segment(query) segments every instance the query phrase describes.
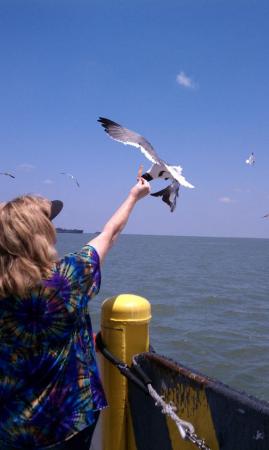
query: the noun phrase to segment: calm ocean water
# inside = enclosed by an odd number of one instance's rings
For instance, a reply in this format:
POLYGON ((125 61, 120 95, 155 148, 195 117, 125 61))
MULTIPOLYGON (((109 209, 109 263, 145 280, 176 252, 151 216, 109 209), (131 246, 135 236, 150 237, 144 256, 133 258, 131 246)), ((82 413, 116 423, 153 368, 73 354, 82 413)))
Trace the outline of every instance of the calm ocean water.
MULTIPOLYGON (((194 237, 122 235, 107 257, 102 270, 102 285, 99 295, 92 300, 91 307, 92 318, 95 331, 99 330, 99 323, 101 303, 105 298, 122 293, 133 293, 147 298, 152 304, 152 319, 150 327, 151 343, 156 351, 204 374, 218 379, 230 386, 269 401, 269 239, 207 238, 194 237)), ((57 247, 60 255, 77 250, 90 239, 91 234, 59 234, 57 247)))

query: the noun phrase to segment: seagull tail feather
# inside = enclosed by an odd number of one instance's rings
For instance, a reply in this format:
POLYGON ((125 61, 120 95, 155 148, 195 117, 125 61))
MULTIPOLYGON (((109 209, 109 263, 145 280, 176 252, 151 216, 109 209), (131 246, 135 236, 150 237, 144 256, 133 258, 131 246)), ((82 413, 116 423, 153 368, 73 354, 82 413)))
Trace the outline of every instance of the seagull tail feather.
POLYGON ((185 179, 186 178, 180 175, 178 176, 177 176, 176 180, 177 178, 177 180, 180 184, 181 185, 185 187, 192 188, 196 187, 194 186, 185 179))

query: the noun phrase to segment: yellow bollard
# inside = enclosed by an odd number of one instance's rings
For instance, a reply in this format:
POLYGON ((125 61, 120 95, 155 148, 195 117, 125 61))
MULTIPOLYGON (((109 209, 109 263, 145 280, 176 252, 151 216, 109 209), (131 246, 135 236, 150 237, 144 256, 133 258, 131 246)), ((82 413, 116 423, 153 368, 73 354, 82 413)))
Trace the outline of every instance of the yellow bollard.
MULTIPOLYGON (((130 294, 122 294, 103 301, 102 307, 101 322, 101 328, 102 338, 106 346, 111 353, 121 360, 130 365, 134 354, 142 353, 149 350, 149 322, 151 318, 151 307, 149 302, 145 298, 130 294)), ((102 378, 109 406, 102 414, 102 450, 136 450, 127 402, 128 398, 127 387, 127 380, 113 365, 102 357, 101 372, 102 370, 102 378)))

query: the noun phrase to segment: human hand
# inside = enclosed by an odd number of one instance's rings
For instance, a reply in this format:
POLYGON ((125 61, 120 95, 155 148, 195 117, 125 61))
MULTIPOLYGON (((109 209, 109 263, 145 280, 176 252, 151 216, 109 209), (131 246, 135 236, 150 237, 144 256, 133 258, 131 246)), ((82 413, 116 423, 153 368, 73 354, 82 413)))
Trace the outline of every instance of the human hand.
POLYGON ((140 198, 141 199, 150 193, 151 189, 149 182, 145 180, 145 179, 141 177, 142 171, 140 166, 137 179, 138 180, 136 185, 131 189, 130 194, 137 202, 140 198))
POLYGON ((138 182, 139 178, 141 178, 141 177, 143 173, 143 165, 140 165, 138 170, 137 179, 138 182))

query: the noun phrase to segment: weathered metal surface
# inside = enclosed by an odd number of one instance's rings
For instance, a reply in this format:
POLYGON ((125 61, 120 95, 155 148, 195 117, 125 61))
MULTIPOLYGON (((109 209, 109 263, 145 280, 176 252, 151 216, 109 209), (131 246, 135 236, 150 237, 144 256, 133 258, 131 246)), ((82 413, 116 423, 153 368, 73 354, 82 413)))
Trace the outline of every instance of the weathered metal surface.
MULTIPOLYGON (((177 413, 181 418, 190 422, 194 425, 197 434, 206 440, 207 445, 213 450, 269 450, 269 404, 243 393, 238 392, 219 382, 155 353, 145 353, 137 356, 136 360, 152 381, 153 386, 159 394, 163 395, 166 401, 172 401, 177 408, 177 413)), ((129 398, 132 414, 132 418, 135 431, 137 450, 195 450, 195 445, 182 440, 174 423, 165 417, 155 405, 153 401, 131 383, 129 383, 129 398)))

